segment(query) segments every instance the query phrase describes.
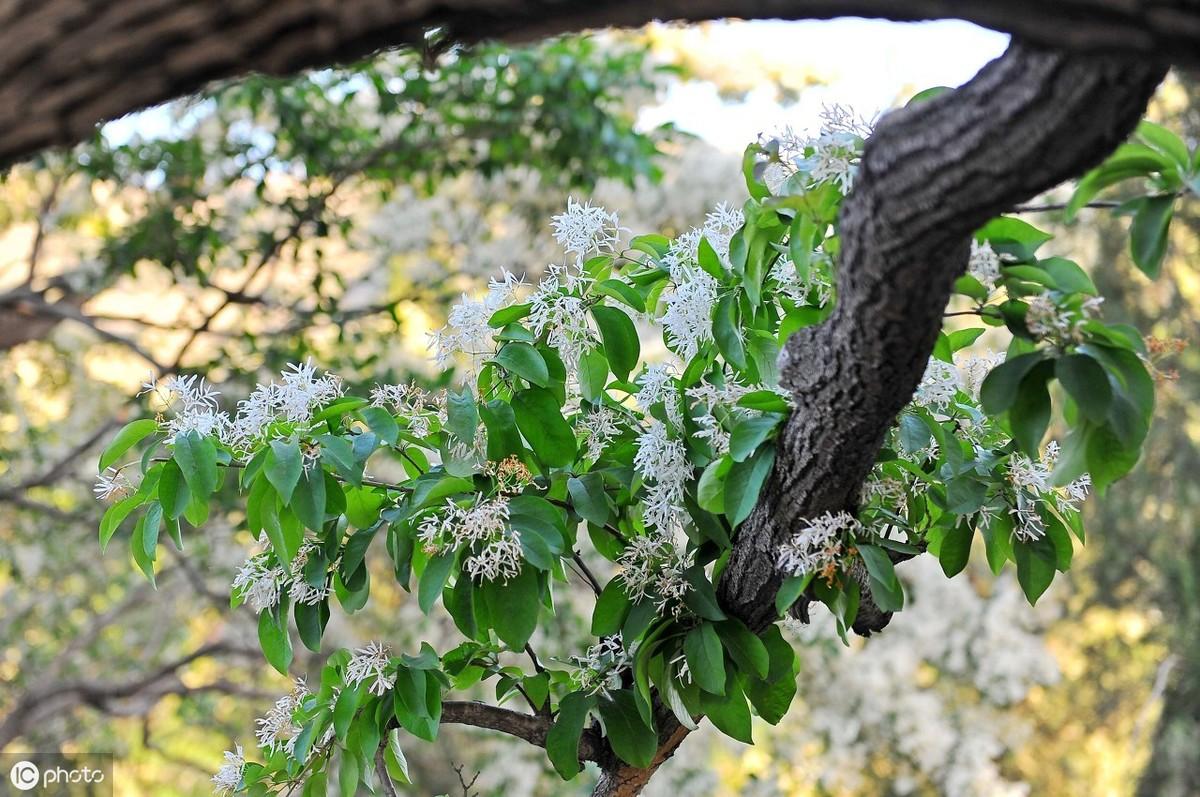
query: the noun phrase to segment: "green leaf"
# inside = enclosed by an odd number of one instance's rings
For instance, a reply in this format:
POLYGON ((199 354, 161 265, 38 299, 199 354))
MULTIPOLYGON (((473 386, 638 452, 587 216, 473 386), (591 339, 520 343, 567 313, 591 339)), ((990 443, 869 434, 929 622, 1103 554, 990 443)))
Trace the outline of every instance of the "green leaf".
POLYGON ((510 373, 514 374, 539 387, 548 387, 550 377, 546 362, 537 349, 527 343, 521 342, 510 342, 505 344, 495 356, 494 361, 510 373))
POLYGON ((1054 374, 1054 361, 1044 360, 1031 369, 1022 381, 1016 398, 1009 410, 1009 419, 1014 439, 1022 450, 1031 456, 1036 457, 1040 450, 1040 444, 1049 424, 1051 413, 1051 402, 1046 382, 1054 374))
POLYGON ((992 370, 983 381, 980 392, 980 399, 985 412, 991 415, 999 415, 1009 409, 1016 400, 1022 381, 1028 372, 1042 360, 1043 355, 1039 352, 1031 352, 1008 360, 992 370))
POLYGON ((592 289, 593 293, 610 296, 626 304, 639 313, 645 312, 645 303, 641 295, 632 287, 624 282, 614 279, 606 279, 595 285, 592 289))
POLYGON ((1061 257, 1052 257, 1039 261, 1039 266, 1045 270, 1055 281, 1064 292, 1071 293, 1082 293, 1090 295, 1097 295, 1097 290, 1090 277, 1074 262, 1061 257))
POLYGON ((395 445, 399 438, 399 426, 392 414, 382 407, 368 406, 360 409, 359 414, 368 426, 380 439, 389 445, 395 445))
POLYGON ((720 282, 725 282, 728 277, 718 255, 706 238, 701 237, 698 247, 697 261, 701 268, 720 282))
POLYGON ((1112 389, 1103 366, 1093 358, 1085 354, 1069 354, 1057 359, 1055 367, 1055 375, 1064 388, 1077 404, 1084 417, 1098 424, 1104 423, 1112 402, 1112 389))
POLYGON ((1035 251, 1053 236, 1022 220, 1010 217, 998 217, 991 221, 976 233, 977 238, 988 241, 998 253, 1012 254, 1021 260, 1028 261, 1035 259, 1035 251))
POLYGON ((181 435, 176 435, 173 453, 173 457, 178 464, 190 489, 193 500, 204 501, 215 491, 218 482, 217 455, 216 446, 210 438, 200 436, 193 430, 181 435))
POLYGON ((783 616, 788 610, 801 596, 812 580, 814 574, 810 573, 803 576, 791 576, 784 578, 776 594, 775 605, 778 615, 783 616))
POLYGON ((1031 541, 1015 541, 1013 545, 1014 556, 1017 568, 1018 580, 1029 602, 1032 606, 1045 591, 1052 581, 1056 571, 1057 557, 1053 542, 1046 537, 1031 541))
POLYGON ((1129 472, 1137 462, 1140 452, 1138 448, 1125 446, 1109 427, 1098 427, 1091 430, 1087 438, 1086 451, 1087 469, 1091 476, 1093 484, 1098 493, 1103 495, 1109 485, 1129 472))
POLYGON ((722 514, 725 510, 724 488, 726 479, 733 463, 729 456, 723 456, 710 463, 702 473, 697 486, 697 498, 698 506, 706 511, 716 514, 722 514))
POLYGON ((512 407, 506 402, 495 399, 479 407, 479 413, 487 432, 487 456, 490 461, 499 462, 512 455, 521 453, 524 449, 516 424, 516 419, 512 407))
POLYGON ((941 542, 938 557, 943 571, 948 578, 956 575, 963 570, 968 562, 973 534, 973 529, 969 524, 960 522, 948 530, 941 542))
POLYGON ((328 605, 324 602, 314 604, 296 603, 293 608, 293 612, 297 629, 302 642, 307 649, 315 653, 321 653, 321 642, 325 625, 328 619, 328 605))
POLYGON ((763 484, 770 473, 775 457, 775 450, 773 446, 764 446, 748 459, 733 465, 725 480, 725 513, 731 524, 735 528, 748 517, 757 500, 763 484))
POLYGON ((190 491, 177 463, 173 460, 166 463, 158 484, 158 496, 166 517, 171 520, 177 520, 187 508, 190 501, 190 491))
POLYGON ((729 363, 740 370, 747 367, 745 347, 738 321, 737 296, 729 292, 718 300, 713 320, 713 334, 719 351, 729 363))
POLYGON ((768 652, 762 640, 754 634, 739 620, 731 618, 716 624, 716 630, 730 656, 742 672, 755 675, 759 678, 764 678, 768 675, 769 659, 768 652))
POLYGON ((636 329, 632 321, 622 310, 604 305, 594 305, 592 311, 602 338, 606 357, 613 373, 618 379, 625 380, 636 365, 640 355, 640 345, 636 329))
POLYGON ((505 582, 485 581, 482 586, 491 615, 492 623, 497 635, 512 650, 522 650, 536 628, 540 609, 540 581, 536 570, 531 567, 522 567, 518 575, 505 582))
POLYGON ((135 494, 115 503, 106 510, 99 527, 99 542, 102 554, 106 548, 109 541, 129 515, 131 513, 145 502, 145 497, 139 494, 135 494))
POLYGON ((447 429, 462 442, 469 446, 474 443, 476 430, 479 422, 479 417, 475 400, 469 389, 465 388, 461 392, 447 391, 447 429))
POLYGON ((285 505, 289 505, 294 490, 303 472, 303 460, 298 444, 294 441, 272 440, 264 467, 267 478, 276 489, 285 505))
POLYGON ((448 551, 430 559, 421 574, 418 584, 418 604, 423 613, 428 614, 441 593, 448 579, 456 557, 454 551, 448 551))
POLYGON ((324 524, 326 501, 326 490, 325 473, 319 465, 314 464, 304 472, 300 484, 300 490, 294 493, 291 508, 304 525, 315 532, 321 532, 324 524))
POLYGON ((612 578, 605 586, 597 598, 591 621, 591 635, 598 637, 611 636, 620 630, 631 607, 631 603, 621 578, 612 578))
POLYGON ((154 419, 139 419, 126 424, 117 434, 101 454, 98 464, 98 472, 102 472, 115 463, 128 450, 156 431, 158 426, 154 419))
POLYGON ((1132 258, 1140 270, 1152 279, 1158 276, 1167 247, 1169 226, 1173 216, 1175 200, 1173 195, 1147 197, 1140 200, 1130 228, 1130 244, 1132 258))
POLYGON ((579 357, 578 378, 581 394, 586 401, 593 402, 599 401, 603 395, 608 373, 608 361, 601 350, 588 350, 579 357))
POLYGON ((769 416, 745 417, 738 421, 731 433, 729 447, 729 453, 734 462, 741 462, 747 459, 771 434, 779 424, 780 418, 769 416))
POLYGON ((566 467, 574 461, 577 449, 577 445, 573 431, 560 412, 558 400, 547 389, 533 387, 519 392, 513 397, 512 404, 517 426, 540 461, 551 467, 566 467))
POLYGON ((795 654, 791 645, 782 635, 777 625, 772 625, 763 634, 761 638, 769 656, 768 676, 764 679, 747 678, 744 684, 744 692, 761 718, 774 726, 785 716, 797 692, 797 686, 794 672, 795 654))
POLYGON ((609 503, 604 488, 603 477, 598 473, 589 473, 578 477, 570 477, 567 482, 567 487, 574 507, 577 513, 586 520, 599 526, 603 526, 608 523, 610 516, 609 503))
POLYGON ((720 697, 712 695, 705 691, 699 694, 700 708, 717 729, 726 735, 746 744, 753 744, 752 731, 752 720, 747 700, 736 678, 731 675, 728 687, 722 690, 724 695, 720 697))
POLYGON ((533 306, 529 303, 525 303, 511 306, 498 310, 492 314, 488 323, 491 328, 499 329, 528 316, 533 306))
POLYGON ((646 768, 651 764, 657 751, 658 739, 654 729, 646 725, 639 712, 633 692, 628 689, 612 691, 608 700, 602 699, 599 704, 599 711, 605 727, 607 737, 615 753, 625 762, 635 767, 646 768))
POLYGON ((701 689, 714 694, 724 694, 726 678, 723 649, 719 637, 712 623, 704 622, 688 631, 684 641, 684 655, 691 674, 696 683, 701 689))
POLYGON ((364 685, 360 684, 354 687, 347 686, 341 690, 334 704, 332 722, 336 737, 340 740, 345 741, 364 693, 364 685))
POLYGON ((1175 134, 1163 127, 1147 120, 1142 120, 1137 127, 1135 135, 1160 152, 1168 156, 1178 168, 1180 174, 1186 174, 1190 169, 1190 158, 1186 144, 1175 134))
POLYGON ((559 701, 557 718, 546 736, 546 748, 548 757, 556 771, 565 780, 570 780, 582 770, 579 758, 579 746, 581 734, 589 712, 595 706, 595 698, 580 692, 570 692, 559 701))
POLYGON ((260 645, 268 662, 280 673, 286 675, 293 658, 293 651, 285 620, 281 620, 276 614, 283 606, 279 606, 274 610, 266 610, 259 614, 258 634, 260 645))

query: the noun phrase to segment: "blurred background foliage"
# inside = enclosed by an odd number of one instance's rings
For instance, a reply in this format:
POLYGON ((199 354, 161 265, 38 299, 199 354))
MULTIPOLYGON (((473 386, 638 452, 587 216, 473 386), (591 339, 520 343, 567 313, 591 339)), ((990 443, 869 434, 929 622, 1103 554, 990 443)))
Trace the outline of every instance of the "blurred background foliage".
MULTIPOLYGON (((100 556, 94 534, 102 507, 89 496, 97 442, 147 408, 131 398, 148 371, 202 373, 233 400, 288 361, 310 358, 354 383, 445 380, 424 359, 424 337, 459 293, 479 290, 502 267, 535 279, 554 254, 547 221, 571 193, 607 205, 634 231, 684 232, 718 201, 740 201, 739 158, 669 128, 638 125, 639 112, 680 81, 711 81, 728 97, 767 82, 785 106, 820 78, 759 64, 728 71, 693 45, 703 31, 658 28, 638 34, 557 39, 526 48, 483 47, 386 54, 352 66, 286 79, 254 77, 104 127, 91 142, 15 166, 0 185, 0 749, 115 753, 118 794, 205 794, 223 749, 252 742, 253 722, 286 687, 260 660, 249 609, 229 610, 228 584, 252 543, 232 505, 163 566, 155 592, 123 558, 119 544, 100 556)), ((1070 578, 1036 612, 1023 603, 1012 580, 972 570, 956 579, 923 578, 920 559, 901 569, 914 600, 885 633, 844 649, 817 623, 792 633, 803 662, 800 703, 778 729, 760 728, 754 749, 698 733, 651 786, 656 794, 1200 795, 1200 479, 1200 353, 1172 341, 1194 342, 1200 329, 1200 209, 1193 199, 1178 210, 1163 278, 1151 283, 1131 265, 1124 219, 1093 210, 1067 228, 1050 212, 1035 219, 1061 236, 1051 244, 1089 264, 1111 318, 1128 321, 1163 343, 1158 417, 1141 468, 1088 508, 1091 538, 1070 578)), ((482 732, 448 728, 435 746, 413 747, 414 794, 464 793, 455 765, 480 794, 562 794, 538 751, 482 732)), ((381 637, 403 651, 417 635, 442 635, 388 579, 379 577, 369 609, 331 620, 327 643, 344 647, 381 637)), ((1200 136, 1200 83, 1177 76, 1162 89, 1150 115, 1193 142, 1200 136)), ((565 639, 583 630, 577 617, 564 616, 555 632, 565 639)))

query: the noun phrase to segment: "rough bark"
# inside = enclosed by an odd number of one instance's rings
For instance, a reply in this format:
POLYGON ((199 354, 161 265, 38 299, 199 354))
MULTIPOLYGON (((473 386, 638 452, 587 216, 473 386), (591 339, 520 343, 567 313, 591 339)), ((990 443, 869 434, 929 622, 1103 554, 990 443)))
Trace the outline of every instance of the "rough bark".
MULTIPOLYGON (((954 279, 966 268, 971 233, 992 217, 1099 162, 1131 132, 1165 71, 1164 65, 1111 56, 1072 55, 1017 43, 964 87, 925 104, 891 113, 881 121, 865 150, 858 185, 842 209, 838 305, 826 323, 793 335, 779 358, 783 384, 792 391, 797 407, 781 434, 775 468, 753 513, 738 533, 733 554, 718 589, 722 606, 760 630, 775 620, 774 597, 781 580, 774 566, 776 548, 806 517, 855 507, 861 486, 898 411, 909 401, 931 354, 954 279)), ((623 767, 604 775, 593 797, 637 795, 666 755, 646 771, 623 767)), ((878 630, 888 618, 867 602, 865 631, 878 630)), ((687 731, 672 725, 662 748, 669 754, 680 744, 687 731)))
POLYGON ((955 17, 1018 35, 1029 41, 1075 50, 1120 51, 1169 60, 1181 65, 1200 66, 1200 3, 1195 0, 656 0, 597 0, 589 3, 501 0, 455 0, 448 2, 381 0, 162 0, 8 0, 0 4, 0 167, 47 147, 73 143, 90 135, 95 124, 202 88, 207 82, 255 71, 278 74, 360 58, 380 48, 423 44, 425 30, 440 28, 454 40, 468 43, 489 38, 528 39, 595 26, 637 26, 655 19, 693 21, 723 17, 808 19, 860 16, 906 21, 955 17))

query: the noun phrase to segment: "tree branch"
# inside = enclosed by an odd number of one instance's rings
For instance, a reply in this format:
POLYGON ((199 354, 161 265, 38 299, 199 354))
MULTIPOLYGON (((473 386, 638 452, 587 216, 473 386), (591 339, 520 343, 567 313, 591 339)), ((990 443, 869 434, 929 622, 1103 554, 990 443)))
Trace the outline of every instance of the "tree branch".
MULTIPOLYGON (((547 734, 552 724, 549 716, 528 714, 475 701, 445 701, 443 705, 441 723, 446 724, 459 724, 498 731, 524 740, 538 747, 545 747, 547 734)), ((580 740, 579 757, 581 761, 609 763, 612 759, 607 746, 593 730, 585 729, 580 740)))
POLYGON ((276 0, 270 3, 227 0, 180 0, 170 3, 134 0, 117 3, 71 0, 46 0, 38 3, 6 3, 0 14, 0 167, 49 146, 71 144, 88 137, 97 123, 201 89, 208 82, 254 72, 281 74, 358 59, 384 47, 425 46, 425 31, 440 29, 449 39, 466 43, 495 38, 526 40, 593 27, 637 27, 655 19, 697 21, 724 17, 810 19, 858 16, 907 21, 958 18, 1019 36, 1028 41, 1080 51, 1119 52, 1169 60, 1181 65, 1200 65, 1200 8, 1194 0, 789 0, 597 0, 587 3, 460 0, 454 3, 411 3, 346 0, 336 3, 314 3, 309 0, 276 0))

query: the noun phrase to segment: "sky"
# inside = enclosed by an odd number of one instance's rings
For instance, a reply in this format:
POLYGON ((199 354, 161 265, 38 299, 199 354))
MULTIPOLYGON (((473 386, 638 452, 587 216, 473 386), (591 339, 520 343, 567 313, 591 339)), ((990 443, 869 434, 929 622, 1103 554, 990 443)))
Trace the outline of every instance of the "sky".
MULTIPOLYGON (((799 103, 781 107, 773 89, 753 90, 740 102, 725 101, 711 82, 675 83, 659 106, 645 110, 639 122, 648 127, 670 121, 725 151, 739 152, 760 134, 788 125, 799 131, 815 129, 821 106, 835 102, 850 106, 868 118, 885 109, 900 104, 921 89, 939 85, 959 86, 1005 49, 1009 36, 957 21, 906 23, 848 18, 829 21, 764 21, 711 23, 687 39, 698 58, 707 58, 735 70, 739 63, 818 77, 825 84, 803 90, 799 103)), ((161 106, 108 123, 104 134, 114 141, 127 141, 135 132, 152 137, 170 128, 170 116, 161 106)))
POLYGON ((819 76, 826 84, 804 90, 797 105, 781 108, 772 89, 752 91, 743 102, 730 103, 722 100, 713 84, 693 82, 674 86, 660 106, 644 113, 640 122, 650 125, 671 121, 724 150, 739 152, 760 133, 788 124, 799 130, 814 128, 821 105, 836 102, 849 105, 866 117, 901 103, 921 89, 939 85, 957 86, 970 79, 984 64, 1001 54, 1007 45, 1008 36, 962 22, 900 23, 849 18, 830 21, 722 23, 707 30, 703 46, 713 48, 712 56, 735 63, 743 54, 746 61, 767 62, 819 76))

